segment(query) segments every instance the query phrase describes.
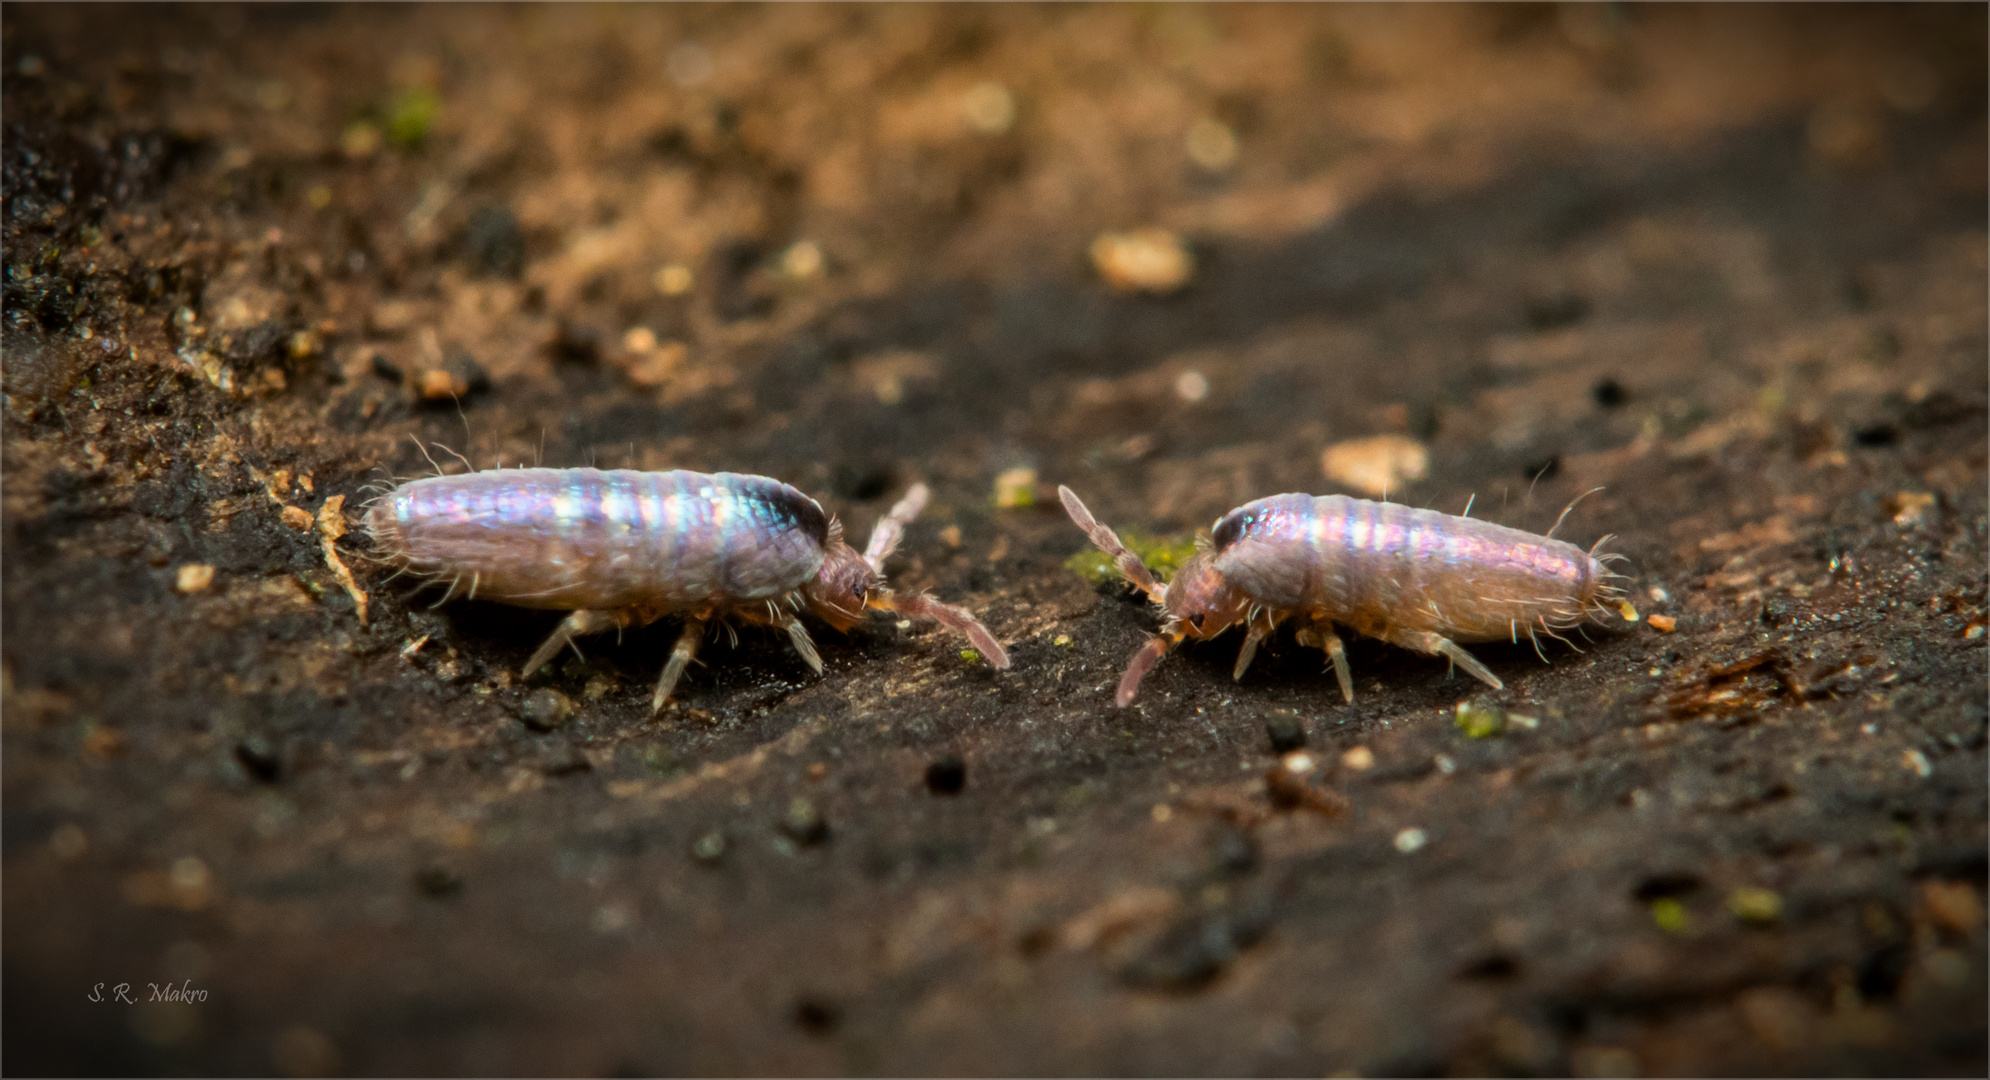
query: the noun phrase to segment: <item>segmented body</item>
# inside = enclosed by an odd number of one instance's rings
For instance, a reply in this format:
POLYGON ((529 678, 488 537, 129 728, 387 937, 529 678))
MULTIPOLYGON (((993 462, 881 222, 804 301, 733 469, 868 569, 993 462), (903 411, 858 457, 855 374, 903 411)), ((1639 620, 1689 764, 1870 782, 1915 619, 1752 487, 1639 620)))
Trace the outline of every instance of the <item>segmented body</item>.
POLYGON ((825 559, 829 518, 815 501, 789 485, 764 477, 731 473, 538 468, 490 471, 413 480, 375 503, 366 520, 376 542, 414 572, 448 580, 466 594, 521 606, 562 610, 622 608, 647 604, 671 608, 765 600, 787 594, 815 575, 825 559))
POLYGON ((1219 519, 1213 532, 1214 564, 1227 580, 1265 608, 1321 612, 1338 623, 1375 637, 1384 626, 1437 634, 1460 643, 1518 639, 1534 628, 1563 629, 1581 622, 1595 605, 1608 573, 1597 559, 1572 544, 1490 522, 1397 504, 1330 495, 1283 494, 1247 503, 1219 519))
POLYGON ((845 544, 840 527, 806 494, 771 478, 744 474, 543 468, 488 471, 415 480, 386 492, 367 512, 366 527, 386 560, 430 581, 449 585, 444 600, 459 593, 519 606, 569 611, 569 615, 524 665, 523 675, 541 667, 577 636, 644 624, 668 615, 682 615, 686 625, 657 684, 651 707, 659 711, 694 655, 707 625, 730 618, 783 629, 805 662, 819 673, 823 664, 797 612, 806 611, 845 631, 874 609, 933 621, 966 636, 996 669, 1010 666, 1003 647, 971 613, 917 593, 897 593, 887 587, 882 565, 929 496, 917 483, 877 525, 863 554, 845 544))
POLYGON ((1622 596, 1603 560, 1564 541, 1462 516, 1341 496, 1277 495, 1246 504, 1217 519, 1210 545, 1193 556, 1163 585, 1111 529, 1097 522, 1075 493, 1060 486, 1059 496, 1072 519, 1164 613, 1160 632, 1131 657, 1117 692, 1118 705, 1130 704, 1144 675, 1184 638, 1210 638, 1239 623, 1247 632, 1233 675, 1241 680, 1260 641, 1289 619, 1299 624, 1298 641, 1327 651, 1345 699, 1353 701, 1353 679, 1336 625, 1426 654, 1441 655, 1495 689, 1504 683, 1458 643, 1527 638, 1539 649, 1538 632, 1552 637, 1599 614, 1622 596))

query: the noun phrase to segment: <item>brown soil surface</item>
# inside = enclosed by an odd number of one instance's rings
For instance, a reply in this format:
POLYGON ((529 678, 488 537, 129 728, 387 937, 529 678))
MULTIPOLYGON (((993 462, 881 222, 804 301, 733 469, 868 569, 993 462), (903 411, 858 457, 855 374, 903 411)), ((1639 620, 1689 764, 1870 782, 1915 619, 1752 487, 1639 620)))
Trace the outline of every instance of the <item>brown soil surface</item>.
POLYGON ((4 26, 4 1067, 7 1073, 1983 1074, 1986 1067, 1986 31, 1983 7, 137 7, 9 5, 4 26), (674 625, 603 639, 528 685, 515 674, 555 616, 413 592, 370 563, 364 536, 321 539, 381 478, 429 472, 419 441, 475 462, 754 471, 800 485, 861 534, 914 479, 936 491, 897 559, 895 579, 978 610, 1016 658, 997 675, 928 627, 820 631, 823 677, 763 631, 712 642, 661 720, 646 705, 674 625), (1288 632, 1232 682, 1238 634, 1169 657, 1126 711, 1110 688, 1155 617, 1116 583, 1096 588, 1064 565, 1084 540, 1055 507, 997 508, 995 477, 1018 468, 1077 488, 1108 523, 1168 535, 1275 491, 1328 491, 1327 446, 1391 433, 1426 447, 1429 472, 1389 497, 1542 531, 1582 492, 1560 535, 1623 552, 1640 620, 1567 645, 1475 647, 1508 688, 1492 696, 1430 658, 1359 641, 1353 705, 1288 632), (1167 294, 1116 292, 1090 262, 1097 236, 1168 229, 1194 259, 1187 283, 1167 294), (1298 727, 1331 815, 1273 800, 1271 730, 1298 727), (1538 720, 1472 739, 1453 721, 1464 698, 1538 720), (965 765, 957 794, 928 788, 950 757, 965 765), (327 551, 369 599, 364 620, 327 551))

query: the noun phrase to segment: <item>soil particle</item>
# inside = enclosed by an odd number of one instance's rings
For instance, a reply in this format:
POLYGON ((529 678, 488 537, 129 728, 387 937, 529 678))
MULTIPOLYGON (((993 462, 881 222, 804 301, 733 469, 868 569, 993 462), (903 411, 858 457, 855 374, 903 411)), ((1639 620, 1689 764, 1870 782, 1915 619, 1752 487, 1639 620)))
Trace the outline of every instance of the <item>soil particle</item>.
POLYGON ((948 756, 929 763, 925 771, 925 782, 927 789, 935 794, 952 795, 960 793, 965 787, 967 776, 966 763, 957 756, 948 756))
POLYGON ((830 831, 828 821, 814 802, 806 797, 797 796, 789 800, 788 806, 779 823, 780 830, 795 842, 806 846, 819 844, 829 839, 830 831))
POLYGON ((1265 726, 1271 752, 1280 756, 1291 751, 1304 749, 1309 743, 1304 723, 1295 718, 1281 717, 1268 721, 1265 726))
POLYGON ((541 688, 529 694, 521 707, 520 716, 527 725, 538 731, 552 731, 562 726, 574 715, 575 709, 572 701, 560 691, 548 688, 541 688))
POLYGON ((259 736, 249 736, 236 743, 234 752, 237 760, 257 779, 266 783, 274 783, 281 778, 282 770, 282 759, 276 748, 266 738, 259 736))
POLYGON ((723 832, 715 830, 702 834, 692 845, 690 851, 692 858, 705 865, 717 865, 723 858, 727 848, 726 838, 723 832))
POLYGON ((0 628, 0 900, 5 916, 2 1069, 13 1074, 1330 1074, 1983 1074, 1990 573, 1983 7, 623 7, 542 9, 9 6, 0 53, 0 628), (394 479, 502 465, 751 471, 795 483, 858 538, 914 480, 933 494, 890 562, 894 586, 968 606, 1015 654, 996 674, 924 624, 811 625, 820 675, 763 626, 713 627, 670 710, 650 717, 646 691, 681 629, 676 617, 594 638, 529 685, 516 673, 563 613, 441 598, 394 573, 347 520, 394 479), (1185 645, 1121 711, 1111 686, 1157 623, 1046 497, 1068 483, 1165 577, 1220 513, 1275 492, 1387 489, 1388 499, 1542 532, 1616 553, 1642 621, 1471 648, 1509 687, 1482 699, 1442 662, 1346 632, 1355 703, 1283 625, 1234 680, 1238 635, 1185 645), (91 1004, 92 984, 171 978, 207 1003, 91 1004), (1460 731, 1459 698, 1505 730, 1460 731), (951 798, 949 758, 974 774, 951 798))

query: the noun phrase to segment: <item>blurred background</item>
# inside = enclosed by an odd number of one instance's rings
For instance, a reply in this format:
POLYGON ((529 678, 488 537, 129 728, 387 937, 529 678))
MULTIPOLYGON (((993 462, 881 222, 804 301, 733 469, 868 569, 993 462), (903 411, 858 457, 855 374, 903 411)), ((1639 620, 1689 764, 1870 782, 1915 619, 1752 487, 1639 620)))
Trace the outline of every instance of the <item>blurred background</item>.
POLYGON ((8 1072, 243 1073, 1973 1073, 1984 1069, 1986 28, 1982 6, 835 6, 97 6, 10 6, 4 26, 5 974, 8 1072), (549 620, 484 603, 441 607, 380 580, 348 526, 372 480, 430 472, 421 442, 476 464, 756 471, 799 485, 860 533, 915 479, 936 490, 894 577, 975 609, 1016 652, 1016 670, 992 677, 938 635, 885 623, 826 640, 820 681, 764 634, 708 647, 675 713, 647 722, 647 688, 677 628, 639 630, 527 686, 513 676, 549 620), (1427 659, 1360 642, 1352 707, 1288 637, 1235 685, 1231 641, 1171 657, 1134 712, 1112 711, 1107 688, 1153 618, 1096 570, 1050 494, 1060 482, 1164 554, 1239 502, 1286 490, 1380 496, 1543 532, 1585 490, 1561 535, 1628 554, 1640 618, 1578 652, 1486 647, 1510 691, 1487 701, 1427 659), (202 1001, 95 1002, 120 982, 206 990, 202 1001), (1287 783, 1332 787, 1351 802, 1334 818, 1279 799, 1287 783), (1295 782, 1274 754, 1304 744, 1321 769, 1295 782))

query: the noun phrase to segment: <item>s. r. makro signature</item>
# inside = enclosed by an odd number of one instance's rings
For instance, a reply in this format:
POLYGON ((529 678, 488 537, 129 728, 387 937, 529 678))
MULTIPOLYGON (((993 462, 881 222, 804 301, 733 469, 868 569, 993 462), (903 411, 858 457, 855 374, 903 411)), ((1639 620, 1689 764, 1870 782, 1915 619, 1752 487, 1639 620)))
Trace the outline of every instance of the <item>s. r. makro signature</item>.
POLYGON ((207 1000, 208 990, 192 988, 189 979, 178 985, 150 983, 145 984, 148 990, 142 995, 135 996, 134 985, 128 982, 118 983, 106 993, 107 983, 96 983, 87 996, 87 1000, 96 1003, 119 1003, 134 1005, 142 1001, 185 1003, 190 1004, 202 1003, 207 1000))

